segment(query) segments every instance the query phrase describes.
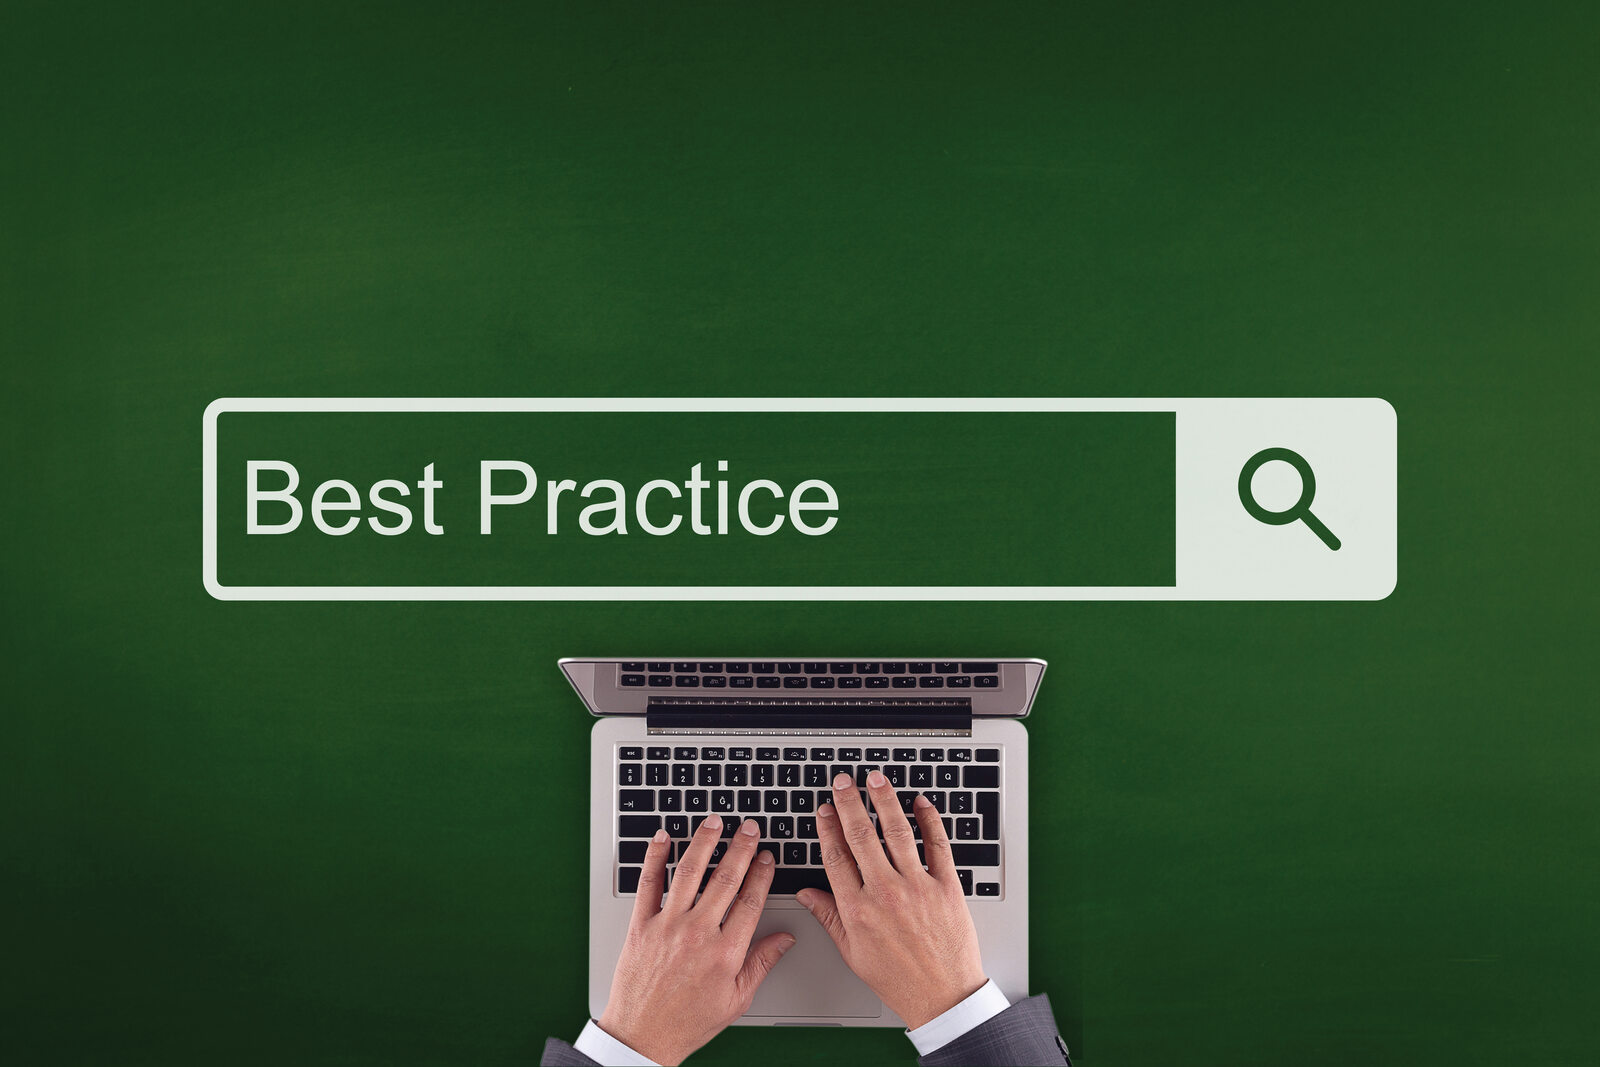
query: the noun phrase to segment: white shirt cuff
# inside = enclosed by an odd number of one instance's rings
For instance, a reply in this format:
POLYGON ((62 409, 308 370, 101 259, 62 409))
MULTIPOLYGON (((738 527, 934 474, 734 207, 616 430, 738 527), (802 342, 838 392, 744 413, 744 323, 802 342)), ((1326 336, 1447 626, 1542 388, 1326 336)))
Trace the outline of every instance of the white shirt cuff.
POLYGON ((656 1062, 642 1055, 604 1031, 591 1019, 572 1046, 575 1050, 604 1067, 661 1067, 656 1062))
POLYGON ((916 1048, 919 1056, 925 1056, 941 1048, 1008 1009, 1011 1005, 1004 993, 990 980, 978 990, 959 1003, 917 1029, 907 1031, 907 1035, 916 1048))

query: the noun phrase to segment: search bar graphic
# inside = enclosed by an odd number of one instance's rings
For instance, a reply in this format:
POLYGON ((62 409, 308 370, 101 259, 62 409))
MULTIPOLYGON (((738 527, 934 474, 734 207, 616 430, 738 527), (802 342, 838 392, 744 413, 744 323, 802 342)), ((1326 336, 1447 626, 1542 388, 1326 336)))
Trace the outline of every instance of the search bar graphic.
POLYGON ((1373 600, 1388 596, 1396 582, 1396 414, 1376 398, 224 398, 203 414, 202 577, 207 592, 221 600, 1373 600))

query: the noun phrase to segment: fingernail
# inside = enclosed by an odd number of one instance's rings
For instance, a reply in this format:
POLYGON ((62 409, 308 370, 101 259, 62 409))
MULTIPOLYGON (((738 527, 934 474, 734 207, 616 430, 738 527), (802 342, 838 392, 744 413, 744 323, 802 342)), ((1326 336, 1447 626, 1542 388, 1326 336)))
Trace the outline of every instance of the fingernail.
POLYGON ((881 772, 874 770, 868 776, 867 783, 873 787, 882 787, 887 783, 887 779, 881 772))
POLYGON ((719 816, 711 815, 705 821, 705 825, 709 825, 715 830, 720 832, 721 825, 722 821, 719 816))
POLYGON ((668 839, 668 833, 663 829, 658 829, 653 836, 652 840, 656 843, 665 843, 668 839))
POLYGON ((833 787, 836 789, 845 789, 850 787, 851 783, 851 779, 849 775, 840 772, 833 780, 833 787))
POLYGON ((797 940, 791 936, 780 945, 779 952, 786 952, 794 946, 797 942, 797 940))
POLYGON ((753 820, 746 819, 742 824, 740 828, 741 833, 748 836, 756 836, 759 832, 758 824, 753 820))
POLYGON ((832 804, 825 802, 817 808, 817 813, 819 817, 830 818, 835 814, 832 804))
POLYGON ((932 807, 931 802, 923 795, 918 793, 913 802, 913 807, 919 809, 932 807))
POLYGON ((770 851, 763 850, 758 853, 757 862, 770 865, 775 861, 770 851))

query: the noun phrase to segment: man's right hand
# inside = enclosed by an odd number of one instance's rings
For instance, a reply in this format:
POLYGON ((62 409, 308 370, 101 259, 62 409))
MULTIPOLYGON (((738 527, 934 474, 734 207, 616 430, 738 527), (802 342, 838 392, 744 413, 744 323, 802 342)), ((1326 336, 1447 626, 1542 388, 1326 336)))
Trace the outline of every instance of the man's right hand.
POLYGON ((833 782, 834 804, 822 804, 817 811, 818 833, 832 893, 805 889, 796 896, 832 937, 847 965, 914 1030, 969 997, 986 983, 976 933, 957 873, 941 816, 927 799, 919 794, 913 804, 928 862, 926 871, 919 860, 916 841, 893 787, 880 771, 870 773, 866 783, 883 832, 881 844, 852 778, 841 773, 833 782))

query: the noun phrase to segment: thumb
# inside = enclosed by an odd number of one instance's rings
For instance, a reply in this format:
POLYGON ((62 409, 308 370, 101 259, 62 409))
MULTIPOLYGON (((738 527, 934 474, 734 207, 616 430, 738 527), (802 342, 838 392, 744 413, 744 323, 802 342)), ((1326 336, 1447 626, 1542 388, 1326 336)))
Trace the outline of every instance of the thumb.
POLYGON ((761 983, 776 965, 779 960, 796 942, 795 936, 781 932, 768 935, 754 944, 747 953, 745 961, 736 978, 736 983, 746 996, 752 996, 761 983))
POLYGON ((813 916, 825 930, 842 952, 846 942, 846 931, 839 914, 834 896, 828 892, 807 888, 797 895, 797 899, 813 916))

